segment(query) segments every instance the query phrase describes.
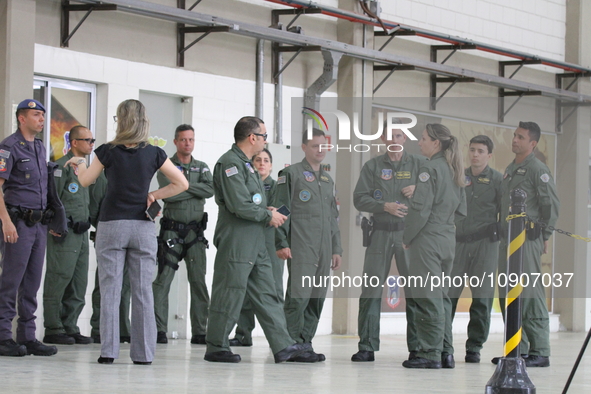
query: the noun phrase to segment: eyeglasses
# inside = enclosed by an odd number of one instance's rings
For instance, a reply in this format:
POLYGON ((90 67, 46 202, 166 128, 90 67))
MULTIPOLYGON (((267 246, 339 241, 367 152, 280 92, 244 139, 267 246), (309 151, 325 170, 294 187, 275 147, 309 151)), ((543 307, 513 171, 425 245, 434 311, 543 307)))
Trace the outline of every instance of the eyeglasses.
POLYGON ((89 143, 90 144, 94 144, 96 140, 97 139, 89 138, 78 138, 73 140, 80 141, 85 141, 89 143))
POLYGON ((266 142, 268 134, 252 133, 254 135, 258 136, 263 137, 263 138, 266 142))
POLYGON ((117 116, 113 116, 114 123, 115 122, 117 122, 117 116))

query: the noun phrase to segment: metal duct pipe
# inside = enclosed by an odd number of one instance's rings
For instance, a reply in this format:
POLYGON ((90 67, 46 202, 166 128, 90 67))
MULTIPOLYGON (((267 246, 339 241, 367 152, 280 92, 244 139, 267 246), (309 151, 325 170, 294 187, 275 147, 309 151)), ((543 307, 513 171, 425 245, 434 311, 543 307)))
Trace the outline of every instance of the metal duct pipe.
POLYGON ((256 81, 255 104, 255 116, 263 120, 264 90, 264 40, 258 38, 257 42, 256 59, 256 81))

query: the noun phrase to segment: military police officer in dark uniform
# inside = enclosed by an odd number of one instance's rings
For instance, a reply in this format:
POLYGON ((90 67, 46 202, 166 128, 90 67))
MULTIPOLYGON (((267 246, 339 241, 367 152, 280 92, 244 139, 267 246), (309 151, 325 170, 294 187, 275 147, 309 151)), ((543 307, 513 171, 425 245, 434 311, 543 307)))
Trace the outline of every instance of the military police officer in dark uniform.
MULTIPOLYGON (((0 195, 0 218, 2 225, 2 231, 0 235, 0 247, 2 251, 0 282, 0 356, 23 356, 29 354, 47 356, 57 354, 57 347, 45 345, 36 339, 35 312, 37 308, 37 293, 40 285, 46 245, 47 227, 52 211, 46 209, 54 203, 48 200, 48 166, 46 162, 46 153, 43 141, 34 137, 44 129, 45 109, 41 103, 35 100, 29 99, 21 102, 17 107, 16 115, 19 126, 18 130, 0 143, 0 184, 2 188, 0 195), (17 293, 18 295, 18 321, 16 337, 17 343, 12 338, 12 321, 17 312, 17 293)), ((64 228, 58 232, 62 233, 68 230, 64 228)))
MULTIPOLYGON (((483 134, 470 139, 469 151, 470 167, 465 169, 465 175, 467 210, 467 216, 456 221, 456 248, 451 277, 481 278, 496 274, 498 260, 499 220, 502 174, 488 166, 488 162, 492 156, 493 148, 493 141, 483 134)), ((472 299, 469 312, 470 316, 465 361, 471 363, 480 363, 480 351, 487 340, 490 326, 490 319, 495 287, 489 282, 471 287, 472 299)), ((452 320, 454 316, 459 298, 465 285, 472 283, 469 278, 467 283, 462 282, 461 286, 451 286, 448 293, 452 303, 452 320)))
POLYGON ((72 167, 64 167, 64 163, 73 157, 84 157, 92 153, 94 139, 91 131, 86 127, 79 125, 71 129, 68 136, 71 147, 68 153, 56 162, 59 166, 54 172, 56 190, 65 207, 70 229, 69 234, 64 237, 58 237, 50 236, 47 242, 47 264, 43 294, 45 335, 44 342, 58 344, 88 344, 93 343, 93 339, 82 335, 77 324, 78 319, 85 305, 85 297, 88 279, 89 244, 88 231, 90 227, 89 216, 89 198, 88 189, 80 186, 76 172, 72 167))

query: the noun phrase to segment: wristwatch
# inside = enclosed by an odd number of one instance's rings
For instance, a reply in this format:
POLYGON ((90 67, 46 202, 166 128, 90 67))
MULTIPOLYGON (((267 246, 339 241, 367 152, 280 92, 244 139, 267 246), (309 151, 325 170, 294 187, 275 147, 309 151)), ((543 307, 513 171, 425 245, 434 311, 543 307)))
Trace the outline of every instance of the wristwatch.
POLYGON ((76 164, 79 165, 83 163, 86 164, 86 162, 85 158, 80 158, 77 162, 76 164))

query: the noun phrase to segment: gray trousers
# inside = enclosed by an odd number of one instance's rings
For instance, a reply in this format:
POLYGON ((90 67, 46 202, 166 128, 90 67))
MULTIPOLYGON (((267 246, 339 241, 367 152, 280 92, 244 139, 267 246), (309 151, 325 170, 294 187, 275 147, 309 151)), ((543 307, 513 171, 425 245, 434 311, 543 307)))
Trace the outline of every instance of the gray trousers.
POLYGON ((130 280, 132 300, 131 321, 131 337, 130 356, 133 361, 148 362, 153 361, 156 343, 156 330, 152 286, 156 264, 157 243, 154 222, 138 220, 119 220, 115 221, 98 222, 96 246, 101 294, 101 315, 100 319, 101 351, 101 357, 118 358, 119 354, 119 311, 124 267, 127 266, 130 280))

